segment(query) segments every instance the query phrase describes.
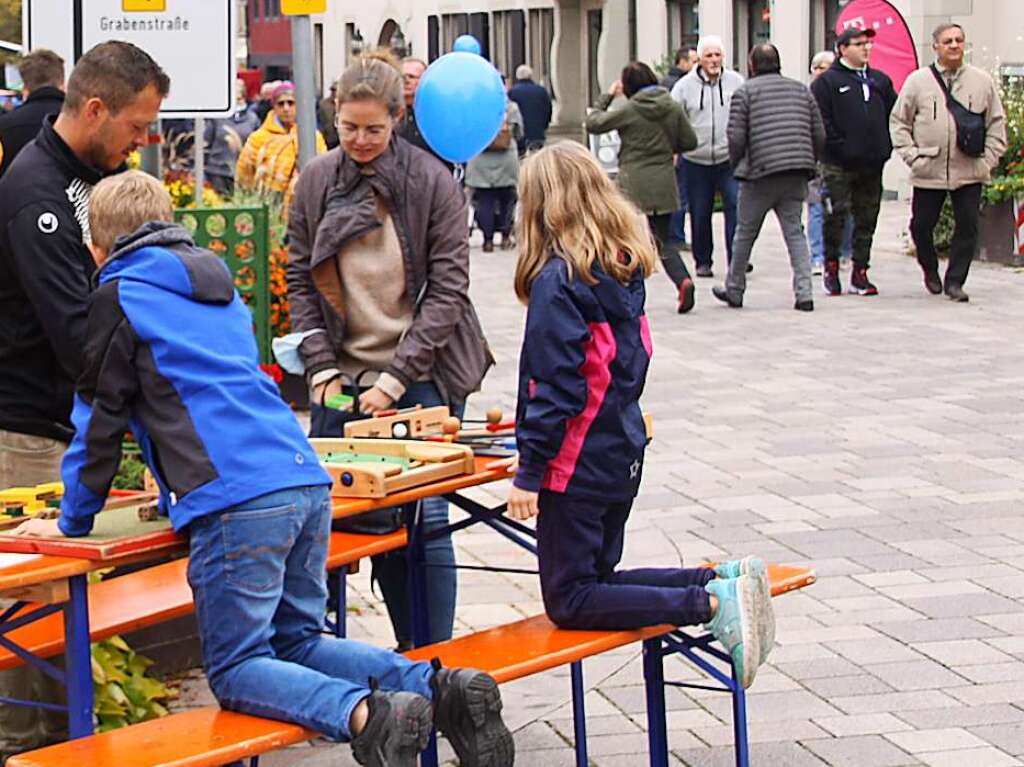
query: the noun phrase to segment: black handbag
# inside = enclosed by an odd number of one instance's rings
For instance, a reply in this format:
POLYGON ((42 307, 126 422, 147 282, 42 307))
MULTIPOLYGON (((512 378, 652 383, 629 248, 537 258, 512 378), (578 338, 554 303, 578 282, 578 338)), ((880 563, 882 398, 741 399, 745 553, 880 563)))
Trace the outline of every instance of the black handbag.
POLYGON ((929 67, 945 95, 947 108, 953 118, 956 125, 957 139, 957 146, 967 156, 979 158, 984 156, 986 139, 986 112, 976 113, 963 106, 951 93, 937 68, 934 64, 929 67))

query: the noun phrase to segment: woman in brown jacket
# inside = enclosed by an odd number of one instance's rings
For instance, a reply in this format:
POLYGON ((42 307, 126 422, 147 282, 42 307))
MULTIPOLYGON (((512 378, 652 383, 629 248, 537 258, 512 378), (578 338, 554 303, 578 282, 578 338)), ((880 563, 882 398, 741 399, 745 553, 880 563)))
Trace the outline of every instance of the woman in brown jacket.
MULTIPOLYGON (((363 57, 341 75, 337 91, 337 120, 341 146, 310 162, 300 175, 289 219, 289 298, 294 329, 306 335, 299 349, 312 390, 311 436, 340 436, 345 421, 393 407, 448 405, 460 415, 467 396, 477 389, 492 360, 468 294, 469 283, 467 210, 463 193, 447 169, 432 156, 394 135, 404 109, 401 72, 385 59, 363 57), (354 413, 325 408, 326 401, 341 392, 358 395, 354 413)), ((426 543, 427 566, 434 566, 427 581, 431 643, 450 638, 453 627, 456 583, 451 538, 446 536, 426 543)), ((374 576, 380 583, 400 647, 410 645, 412 634, 404 553, 374 557, 374 576)), ((424 520, 427 531, 447 524, 448 506, 441 498, 424 502, 424 520)), ((401 526, 397 513, 377 516, 363 531, 385 532, 401 526)))

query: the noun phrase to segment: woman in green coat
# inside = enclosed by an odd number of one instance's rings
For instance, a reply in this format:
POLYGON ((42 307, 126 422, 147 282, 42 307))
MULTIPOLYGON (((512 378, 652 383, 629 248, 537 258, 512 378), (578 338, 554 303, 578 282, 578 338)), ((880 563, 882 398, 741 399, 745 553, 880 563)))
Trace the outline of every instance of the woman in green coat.
POLYGON ((678 290, 678 313, 687 313, 694 306, 694 284, 676 246, 670 238, 670 217, 680 206, 674 163, 674 156, 696 148, 697 139, 681 108, 658 82, 655 73, 643 62, 632 62, 623 69, 620 78, 599 101, 586 120, 586 129, 594 135, 618 130, 620 140, 618 184, 647 217, 649 225, 659 244, 659 254, 665 271, 678 290), (609 111, 609 106, 617 95, 624 95, 629 100, 619 108, 609 111))

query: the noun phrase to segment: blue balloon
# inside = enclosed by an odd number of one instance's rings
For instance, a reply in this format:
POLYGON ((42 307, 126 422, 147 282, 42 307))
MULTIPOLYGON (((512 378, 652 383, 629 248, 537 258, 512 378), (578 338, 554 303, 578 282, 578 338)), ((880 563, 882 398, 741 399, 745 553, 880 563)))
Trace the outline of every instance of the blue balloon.
POLYGON ((473 54, 478 56, 482 55, 482 48, 480 43, 473 35, 465 34, 460 36, 455 40, 452 48, 453 52, 463 52, 473 54))
POLYGON ((499 73, 489 62, 477 55, 464 52, 454 52, 443 56, 432 63, 421 77, 416 93, 414 107, 417 124, 425 140, 436 153, 450 162, 459 163, 466 162, 484 150, 498 134, 506 116, 506 93, 499 73))

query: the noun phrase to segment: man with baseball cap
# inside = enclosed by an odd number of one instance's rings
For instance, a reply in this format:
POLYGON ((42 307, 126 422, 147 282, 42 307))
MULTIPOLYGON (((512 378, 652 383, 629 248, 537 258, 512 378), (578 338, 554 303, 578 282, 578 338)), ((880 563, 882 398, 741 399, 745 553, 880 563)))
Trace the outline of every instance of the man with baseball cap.
POLYGON ((850 27, 842 32, 836 42, 837 57, 832 66, 812 83, 811 88, 819 106, 827 133, 823 172, 826 194, 824 289, 828 295, 841 295, 842 289, 839 273, 839 261, 845 221, 851 212, 854 220, 852 270, 849 291, 861 295, 876 295, 878 291, 867 277, 872 242, 880 207, 882 188, 882 170, 893 149, 888 129, 889 117, 897 98, 891 79, 884 72, 868 67, 876 30, 850 27))

